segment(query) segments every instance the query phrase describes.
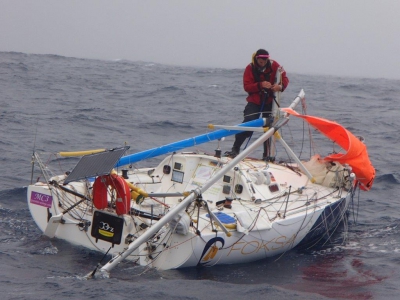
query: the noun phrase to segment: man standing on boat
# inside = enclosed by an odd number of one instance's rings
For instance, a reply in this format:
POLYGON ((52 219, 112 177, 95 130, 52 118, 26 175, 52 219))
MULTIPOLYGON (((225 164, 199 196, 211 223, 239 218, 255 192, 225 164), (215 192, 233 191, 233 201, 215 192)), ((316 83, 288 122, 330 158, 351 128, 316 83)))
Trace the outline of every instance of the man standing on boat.
MULTIPOLYGON (((280 65, 277 61, 271 60, 268 51, 260 49, 253 55, 252 62, 245 69, 243 79, 244 90, 248 93, 247 102, 248 102, 244 110, 244 118, 243 122, 251 121, 261 117, 270 120, 272 117, 272 109, 276 94, 285 90, 289 83, 289 80, 284 69, 280 65)), ((225 153, 226 156, 234 157, 240 152, 240 148, 246 139, 251 137, 252 132, 248 131, 243 132, 235 135, 235 141, 233 145, 232 150, 225 153)), ((263 159, 269 161, 273 161, 274 159, 270 152, 270 139, 264 143, 264 150, 263 159)))

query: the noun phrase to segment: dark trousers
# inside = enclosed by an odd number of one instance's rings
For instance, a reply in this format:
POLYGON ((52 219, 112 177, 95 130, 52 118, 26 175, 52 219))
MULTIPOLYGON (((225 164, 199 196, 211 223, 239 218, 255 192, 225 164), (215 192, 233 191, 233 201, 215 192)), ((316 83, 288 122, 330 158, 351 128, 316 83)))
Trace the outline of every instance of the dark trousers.
MULTIPOLYGON (((260 118, 260 113, 262 118, 270 119, 271 117, 272 103, 265 104, 261 112, 261 106, 255 104, 251 102, 248 102, 244 110, 244 118, 243 122, 248 122, 260 118)), ((249 131, 244 131, 235 135, 235 141, 232 148, 236 149, 238 153, 242 145, 247 138, 252 136, 253 132, 249 131)), ((264 143, 264 156, 269 156, 269 140, 264 143)))

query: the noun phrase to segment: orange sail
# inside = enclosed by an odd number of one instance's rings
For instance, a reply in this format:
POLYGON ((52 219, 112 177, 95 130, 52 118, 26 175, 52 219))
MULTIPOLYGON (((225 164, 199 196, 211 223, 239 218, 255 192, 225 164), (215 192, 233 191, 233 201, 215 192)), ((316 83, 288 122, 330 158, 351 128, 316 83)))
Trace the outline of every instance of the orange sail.
POLYGON ((370 161, 367 150, 366 145, 351 133, 339 124, 322 118, 299 114, 290 108, 283 108, 282 111, 294 116, 302 118, 319 131, 346 151, 346 154, 340 153, 332 154, 324 158, 325 160, 336 161, 342 164, 347 164, 351 166, 352 170, 360 184, 360 188, 367 191, 371 189, 375 176, 375 170, 370 161))

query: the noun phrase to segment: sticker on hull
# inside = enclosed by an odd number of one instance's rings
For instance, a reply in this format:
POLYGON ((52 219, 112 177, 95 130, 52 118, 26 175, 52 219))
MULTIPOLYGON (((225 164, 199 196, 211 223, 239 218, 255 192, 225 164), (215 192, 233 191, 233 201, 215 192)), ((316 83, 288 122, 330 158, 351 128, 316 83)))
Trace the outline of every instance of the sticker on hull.
POLYGON ((52 202, 53 200, 51 195, 44 194, 32 191, 31 193, 30 202, 30 203, 48 208, 49 208, 52 206, 52 202))

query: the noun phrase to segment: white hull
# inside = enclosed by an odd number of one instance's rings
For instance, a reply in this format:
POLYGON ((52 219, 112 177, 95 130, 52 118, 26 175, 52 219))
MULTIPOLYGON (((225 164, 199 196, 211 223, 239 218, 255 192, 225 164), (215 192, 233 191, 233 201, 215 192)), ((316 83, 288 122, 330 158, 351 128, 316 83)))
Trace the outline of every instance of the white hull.
MULTIPOLYGON (((170 224, 166 226, 154 237, 126 258, 144 265, 148 265, 161 269, 166 269, 206 265, 243 263, 281 254, 293 248, 304 239, 326 208, 345 198, 346 208, 351 196, 344 186, 340 188, 324 186, 311 183, 309 179, 297 169, 292 170, 284 166, 251 159, 246 159, 227 173, 223 179, 203 194, 200 210, 194 203, 188 207, 184 222, 190 223, 185 234, 177 234, 170 224), (208 209, 222 219, 227 217, 225 232, 209 218, 208 209), (228 197, 233 199, 230 209, 218 202, 228 197)), ((132 241, 157 222, 157 216, 166 214, 168 210, 181 201, 183 196, 148 199, 139 205, 132 201, 131 208, 133 213, 118 216, 112 207, 101 210, 96 209, 90 199, 92 191, 92 184, 86 181, 69 183, 63 187, 89 197, 62 217, 62 223, 56 225, 55 237, 91 249, 115 255, 125 250, 132 241), (92 236, 94 213, 99 211, 123 219, 123 225, 120 242, 112 247, 111 243, 92 236), (153 209, 154 219, 133 215, 138 211, 150 214, 153 209)), ((165 191, 169 193, 182 193, 200 186, 216 173, 222 166, 229 162, 229 158, 220 158, 199 154, 175 154, 173 157, 174 165, 179 167, 179 174, 185 173, 181 183, 173 180, 174 168, 170 174, 165 174, 164 168, 172 158, 168 157, 149 175, 149 169, 128 172, 129 180, 150 194, 165 191)), ((59 214, 64 210, 78 202, 81 198, 59 189, 52 185, 37 183, 28 188, 28 204, 34 220, 44 233, 48 227, 48 219, 59 214), (51 208, 45 208, 46 198, 52 197, 51 208), (44 201, 38 203, 39 194, 44 201)), ((65 175, 50 179, 58 181, 61 186, 65 175)))

